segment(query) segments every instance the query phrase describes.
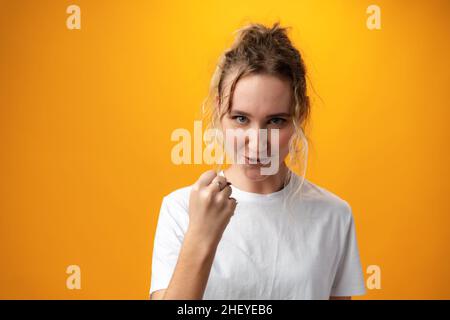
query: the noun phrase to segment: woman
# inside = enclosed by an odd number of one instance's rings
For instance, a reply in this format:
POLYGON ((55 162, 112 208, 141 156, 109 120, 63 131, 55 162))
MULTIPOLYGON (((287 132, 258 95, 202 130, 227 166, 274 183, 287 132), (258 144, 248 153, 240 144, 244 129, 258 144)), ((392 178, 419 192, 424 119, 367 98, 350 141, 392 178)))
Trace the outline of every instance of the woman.
MULTIPOLYGON (((219 130, 227 142, 234 141, 239 137, 228 134, 238 129, 270 132, 257 138, 257 143, 246 135, 243 144, 225 144, 234 161, 226 170, 204 172, 193 185, 179 189, 164 197, 161 208, 155 237, 152 264, 151 299, 349 299, 354 295, 364 294, 365 290, 351 209, 347 202, 323 188, 296 174, 285 161, 288 156, 291 168, 302 155, 306 162, 307 141, 303 133, 311 109, 306 91, 305 68, 300 53, 292 44, 283 28, 277 23, 270 28, 256 23, 240 29, 233 45, 221 58, 212 80, 211 91, 210 126, 219 130), (262 169, 272 165, 267 160, 276 161, 276 171, 265 175, 262 169)), ((307 166, 303 162, 302 171, 307 166)))

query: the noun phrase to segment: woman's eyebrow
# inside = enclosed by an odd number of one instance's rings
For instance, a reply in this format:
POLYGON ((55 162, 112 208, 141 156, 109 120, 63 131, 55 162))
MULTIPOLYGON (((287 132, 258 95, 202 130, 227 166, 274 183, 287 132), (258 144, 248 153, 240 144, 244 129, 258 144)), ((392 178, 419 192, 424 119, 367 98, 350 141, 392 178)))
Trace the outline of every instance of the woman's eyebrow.
MULTIPOLYGON (((279 117, 288 117, 292 116, 288 113, 275 113, 277 114, 273 114, 266 116, 266 118, 279 117)), ((237 114, 242 115, 249 117, 251 117, 252 116, 248 113, 243 111, 237 110, 232 110, 230 113, 230 114, 237 115, 237 114)))
POLYGON ((235 115, 237 114, 246 116, 250 117, 251 115, 248 113, 243 111, 237 110, 232 110, 231 109, 230 114, 234 114, 235 115))
POLYGON ((288 113, 276 113, 278 114, 273 114, 266 117, 266 118, 279 117, 288 117, 292 116, 288 113))

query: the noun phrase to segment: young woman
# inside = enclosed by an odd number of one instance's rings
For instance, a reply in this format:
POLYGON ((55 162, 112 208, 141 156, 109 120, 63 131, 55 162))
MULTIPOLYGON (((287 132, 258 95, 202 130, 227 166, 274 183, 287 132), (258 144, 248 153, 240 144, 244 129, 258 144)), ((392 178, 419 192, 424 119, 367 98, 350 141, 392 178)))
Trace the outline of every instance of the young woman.
POLYGON ((153 299, 349 299, 354 295, 363 295, 365 290, 351 208, 346 201, 295 173, 291 167, 302 155, 306 160, 307 140, 303 133, 310 111, 309 100, 306 91, 305 68, 301 55, 288 38, 286 30, 277 23, 270 27, 254 23, 240 29, 232 47, 223 54, 213 77, 211 88, 210 127, 220 130, 227 141, 237 139, 226 135, 236 129, 277 132, 274 139, 268 132, 263 143, 251 143, 251 139, 245 139, 242 149, 235 150, 242 161, 233 163, 225 170, 204 172, 193 185, 176 190, 163 198, 154 243, 150 294, 153 299), (270 165, 261 158, 262 146, 266 146, 268 158, 277 161, 277 170, 271 174, 263 174, 261 169, 270 165))

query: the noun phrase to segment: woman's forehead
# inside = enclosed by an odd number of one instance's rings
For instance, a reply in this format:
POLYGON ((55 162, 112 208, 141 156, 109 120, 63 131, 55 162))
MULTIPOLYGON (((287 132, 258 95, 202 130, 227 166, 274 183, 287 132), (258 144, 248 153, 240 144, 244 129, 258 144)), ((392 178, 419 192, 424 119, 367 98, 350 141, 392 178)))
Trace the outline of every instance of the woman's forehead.
POLYGON ((257 115, 261 115, 285 113, 289 114, 293 96, 291 86, 289 81, 280 78, 272 75, 260 74, 246 76, 239 80, 236 85, 233 95, 232 104, 230 112, 240 111, 257 116, 257 115))

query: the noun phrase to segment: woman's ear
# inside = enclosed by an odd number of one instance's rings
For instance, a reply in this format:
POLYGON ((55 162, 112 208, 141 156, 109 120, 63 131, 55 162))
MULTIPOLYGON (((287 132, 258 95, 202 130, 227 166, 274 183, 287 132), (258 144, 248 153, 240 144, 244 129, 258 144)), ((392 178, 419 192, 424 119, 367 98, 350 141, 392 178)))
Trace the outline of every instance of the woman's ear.
POLYGON ((216 95, 215 98, 215 107, 218 108, 219 108, 220 104, 220 102, 219 95, 216 95))

